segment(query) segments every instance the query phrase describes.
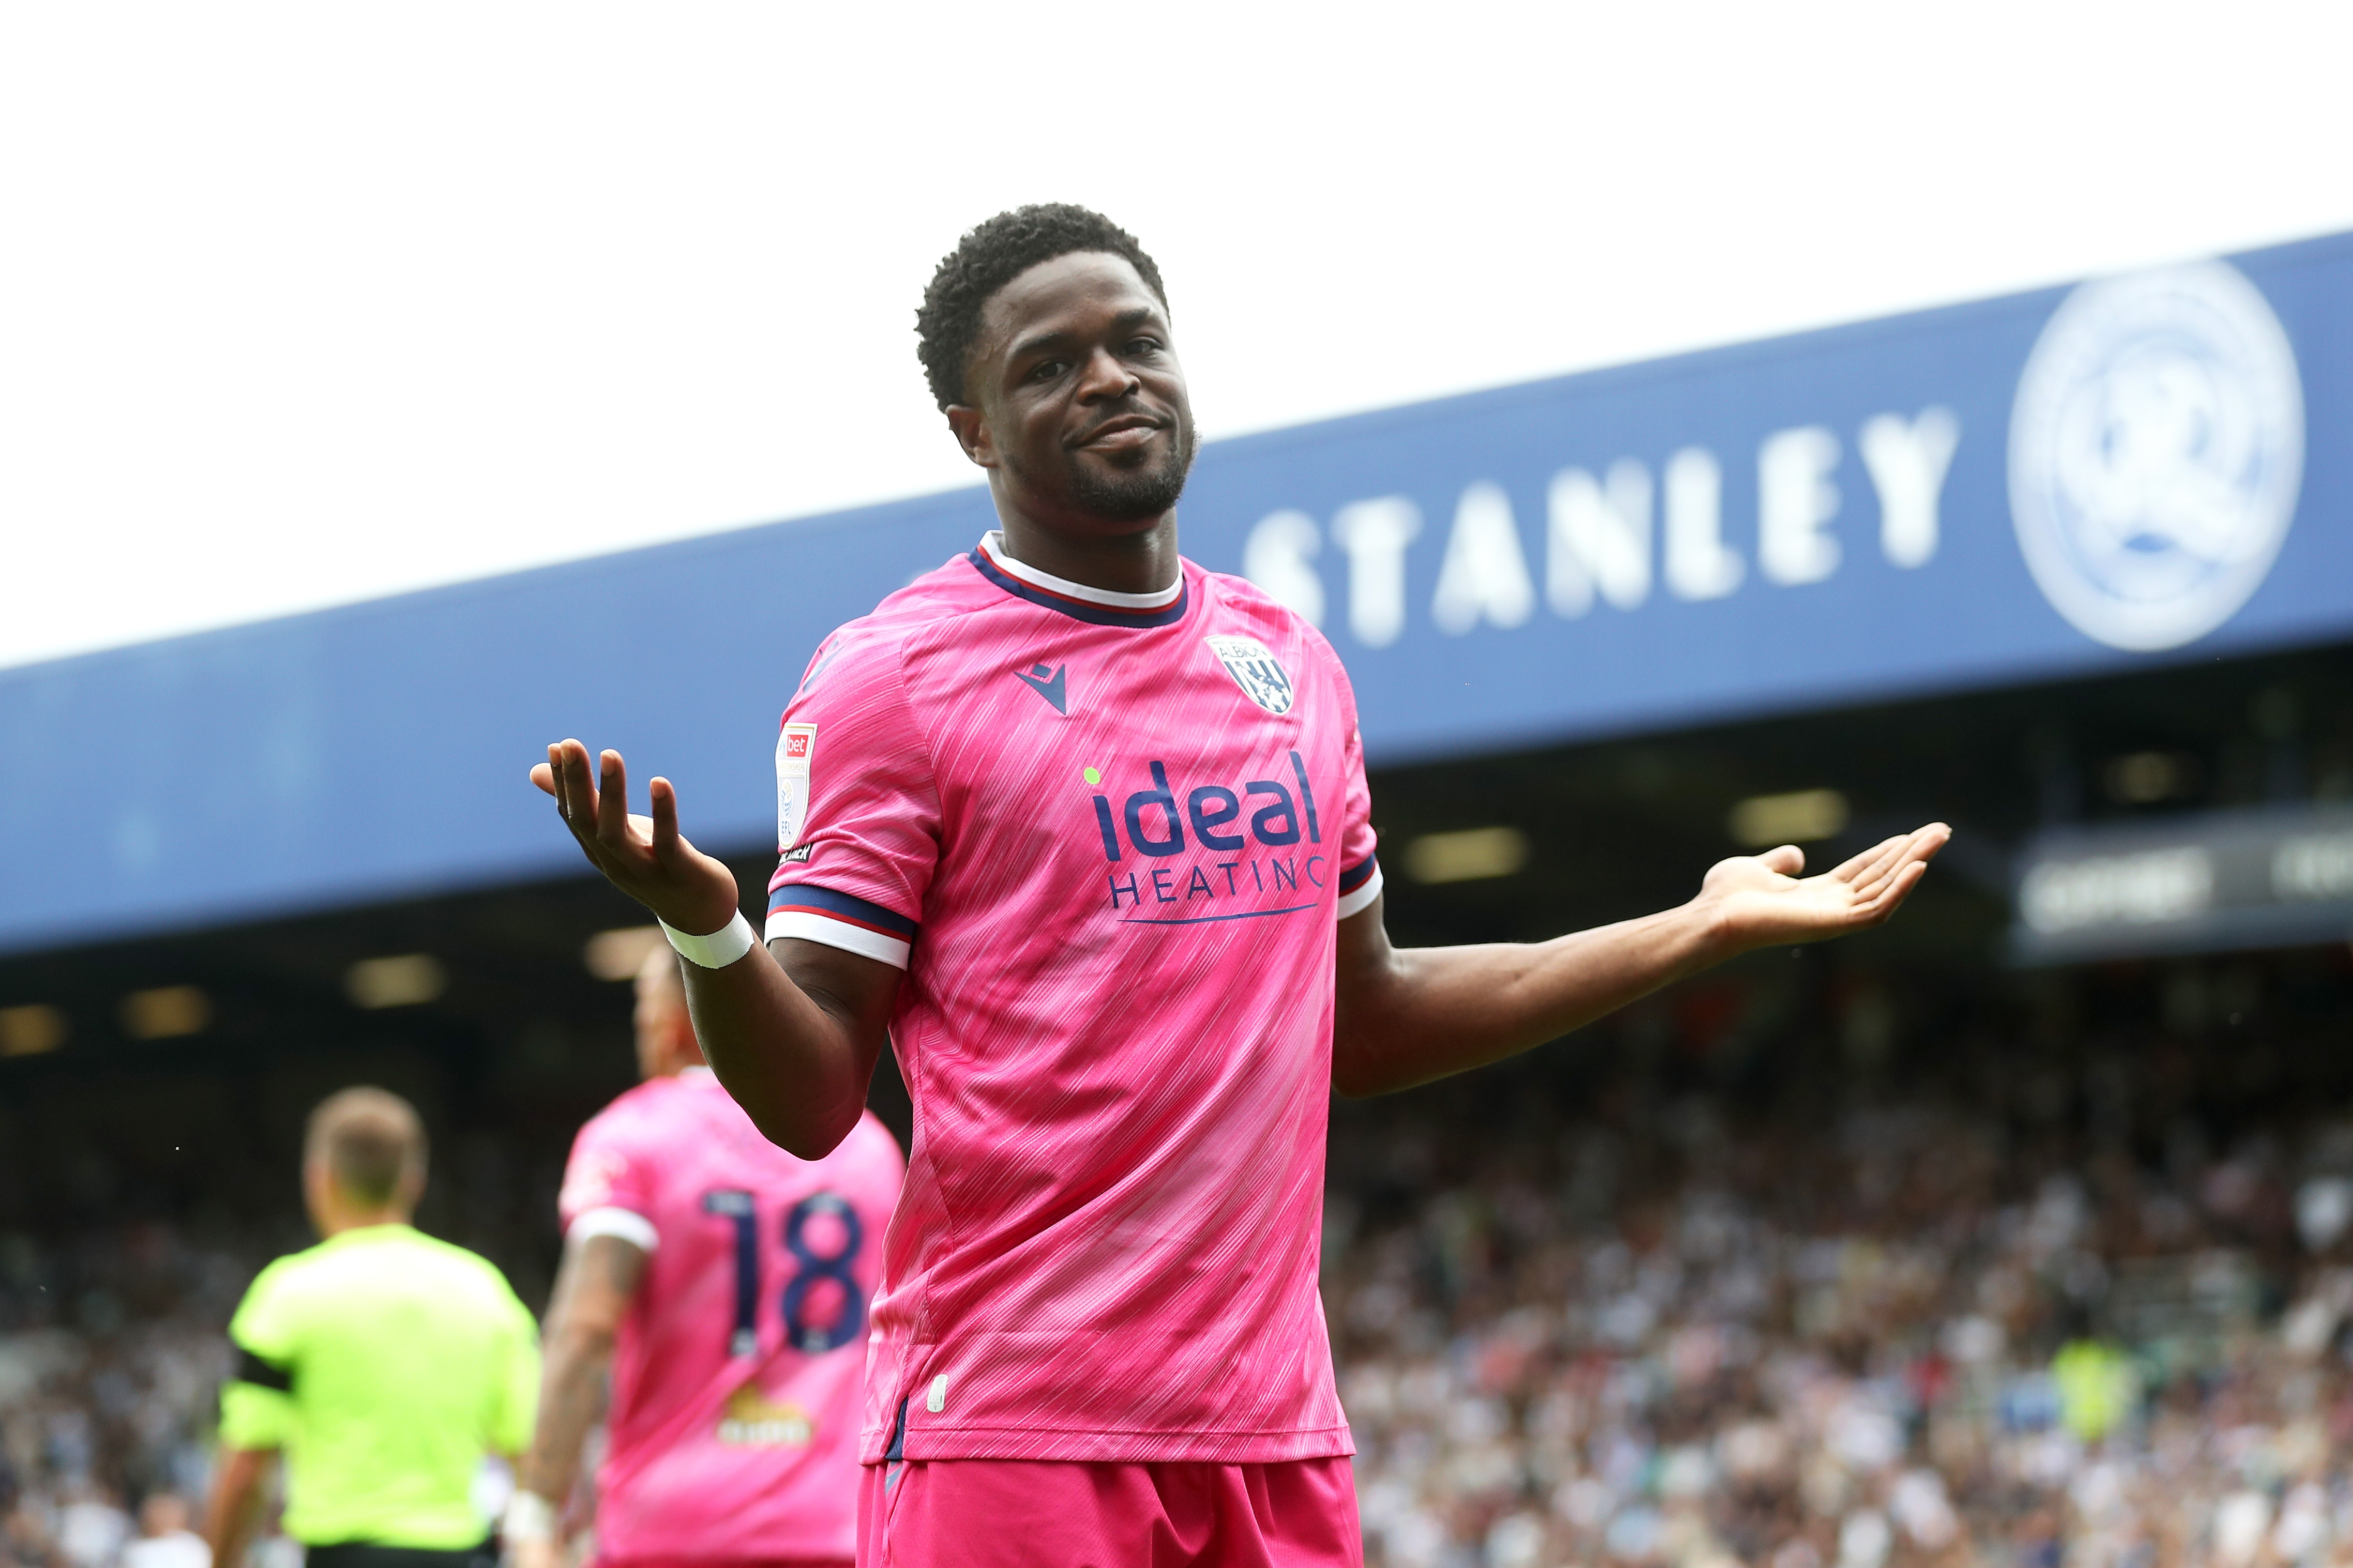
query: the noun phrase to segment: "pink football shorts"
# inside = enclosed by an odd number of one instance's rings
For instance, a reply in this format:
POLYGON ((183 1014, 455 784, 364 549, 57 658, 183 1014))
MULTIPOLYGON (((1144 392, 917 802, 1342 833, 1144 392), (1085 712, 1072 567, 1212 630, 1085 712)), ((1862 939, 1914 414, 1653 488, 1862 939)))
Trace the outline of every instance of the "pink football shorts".
POLYGON ((969 1459, 893 1461, 862 1467, 858 1549, 860 1568, 1362 1568, 1363 1555, 1351 1460, 1336 1457, 1270 1463, 1138 1463, 969 1459))

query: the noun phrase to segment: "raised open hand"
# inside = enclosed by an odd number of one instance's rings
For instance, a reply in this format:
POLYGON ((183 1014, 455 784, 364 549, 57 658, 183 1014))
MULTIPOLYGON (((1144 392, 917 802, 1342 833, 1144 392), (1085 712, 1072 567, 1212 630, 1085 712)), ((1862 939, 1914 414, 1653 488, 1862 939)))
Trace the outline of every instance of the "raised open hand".
POLYGON ((1893 914, 1925 874, 1927 863, 1951 837, 1948 826, 1934 822, 1908 835, 1891 837, 1826 873, 1801 879, 1805 856, 1795 846, 1783 846, 1758 856, 1726 858, 1711 868, 1704 879, 1700 900, 1713 903, 1724 935, 1736 951, 1775 944, 1816 941, 1882 924, 1893 914))
POLYGON ((625 763, 617 752, 604 750, 599 759, 600 778, 593 774, 585 743, 569 739, 548 747, 548 761, 532 767, 531 782, 556 799, 559 814, 590 861, 617 889, 641 903, 672 927, 697 936, 718 931, 734 917, 739 894, 734 879, 725 865, 696 849, 679 831, 676 790, 666 778, 655 777, 649 786, 650 816, 628 814, 625 763))

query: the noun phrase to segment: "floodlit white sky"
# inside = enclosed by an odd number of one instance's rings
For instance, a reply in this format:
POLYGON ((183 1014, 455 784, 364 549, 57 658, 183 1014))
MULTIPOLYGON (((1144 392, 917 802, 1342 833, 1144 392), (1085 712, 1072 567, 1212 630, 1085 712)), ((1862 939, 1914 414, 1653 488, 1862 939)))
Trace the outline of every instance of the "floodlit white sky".
POLYGON ((1211 437, 2352 226, 2352 6, 2315 5, 16 5, 0 11, 0 666, 968 482, 914 364, 911 312, 934 261, 972 221, 1027 199, 1094 204, 1134 230, 1163 264, 1202 428, 1211 437))

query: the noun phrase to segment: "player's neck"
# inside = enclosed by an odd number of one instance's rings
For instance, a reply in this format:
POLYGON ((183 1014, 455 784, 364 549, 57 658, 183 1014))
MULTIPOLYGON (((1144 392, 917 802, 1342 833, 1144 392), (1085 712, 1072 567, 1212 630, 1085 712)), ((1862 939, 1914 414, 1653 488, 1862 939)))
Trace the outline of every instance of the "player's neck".
POLYGON ((1145 530, 1125 535, 1074 534, 1047 528, 1023 516, 1000 514, 1002 548, 1013 560, 1065 581, 1111 593, 1145 595, 1164 592, 1176 581, 1180 572, 1176 512, 1172 510, 1145 530))

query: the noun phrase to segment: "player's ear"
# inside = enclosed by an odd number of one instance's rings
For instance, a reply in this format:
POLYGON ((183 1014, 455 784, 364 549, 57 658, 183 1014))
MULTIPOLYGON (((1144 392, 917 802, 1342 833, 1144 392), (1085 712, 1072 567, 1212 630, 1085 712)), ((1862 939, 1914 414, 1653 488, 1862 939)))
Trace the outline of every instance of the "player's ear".
POLYGON ((997 448, 985 414, 976 406, 959 404, 949 405, 944 412, 952 431, 970 461, 985 469, 997 467, 997 448))

